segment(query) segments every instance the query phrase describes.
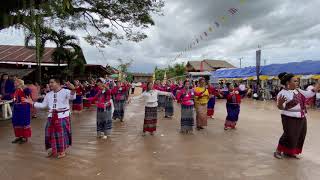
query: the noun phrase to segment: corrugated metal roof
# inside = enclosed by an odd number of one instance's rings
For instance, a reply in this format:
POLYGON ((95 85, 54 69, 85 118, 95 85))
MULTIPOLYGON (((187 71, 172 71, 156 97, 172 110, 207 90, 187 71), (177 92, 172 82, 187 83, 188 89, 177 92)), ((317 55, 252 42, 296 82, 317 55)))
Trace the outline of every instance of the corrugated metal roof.
POLYGON ((34 69, 23 69, 7 68, 0 68, 0 74, 4 74, 5 73, 11 75, 16 75, 21 78, 22 78, 28 75, 34 71, 36 70, 34 69))
MULTIPOLYGON (((18 46, 4 45, 0 45, 0 62, 9 62, 32 63, 36 63, 36 50, 32 48, 28 48, 24 46, 18 46)), ((54 62, 52 58, 52 53, 54 52, 55 48, 45 48, 44 54, 42 59, 42 63, 54 63, 54 62)))

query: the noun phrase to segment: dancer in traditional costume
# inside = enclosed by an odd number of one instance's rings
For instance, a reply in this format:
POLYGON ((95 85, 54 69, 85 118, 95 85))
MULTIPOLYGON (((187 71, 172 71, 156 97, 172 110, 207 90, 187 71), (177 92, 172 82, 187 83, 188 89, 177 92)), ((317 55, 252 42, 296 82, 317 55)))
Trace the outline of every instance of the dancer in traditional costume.
POLYGON ((194 94, 193 89, 190 89, 190 83, 189 81, 185 81, 184 84, 184 88, 180 90, 178 94, 177 95, 177 100, 181 105, 181 133, 187 133, 185 134, 191 133, 193 132, 194 120, 194 94))
POLYGON ((86 108, 90 108, 91 106, 91 102, 86 98, 90 98, 90 94, 91 86, 88 82, 84 82, 86 83, 83 83, 84 95, 85 98, 83 100, 83 107, 86 108))
POLYGON ((210 118, 214 119, 214 111, 216 99, 216 95, 218 94, 216 89, 215 89, 213 85, 208 85, 209 97, 209 99, 207 109, 207 116, 210 118))
POLYGON ((206 82, 204 78, 200 78, 199 83, 199 87, 196 87, 194 91, 195 96, 195 100, 196 116, 197 130, 201 130, 204 129, 204 126, 207 126, 207 104, 209 100, 209 92, 207 88, 206 87, 206 82))
POLYGON ((113 118, 114 120, 118 119, 122 122, 123 122, 124 116, 125 107, 127 96, 127 90, 126 86, 122 85, 120 81, 119 81, 115 84, 118 84, 113 88, 112 92, 114 103, 114 109, 113 118))
POLYGON ((42 103, 33 102, 31 98, 24 99, 24 102, 27 102, 33 105, 34 107, 43 109, 48 107, 49 111, 48 119, 45 130, 45 147, 48 153, 48 157, 54 156, 58 158, 62 158, 66 156, 65 152, 72 143, 70 115, 70 108, 69 101, 76 99, 75 86, 68 82, 67 83, 68 90, 61 87, 61 80, 57 78, 50 79, 49 84, 51 91, 47 93, 42 103))
POLYGON ((227 115, 224 127, 225 130, 234 129, 236 129, 236 125, 238 121, 239 117, 240 110, 241 96, 238 90, 233 87, 234 86, 230 84, 228 87, 229 88, 229 92, 226 98, 227 100, 226 107, 227 111, 227 115))
POLYGON ((73 102, 72 110, 76 112, 79 111, 77 112, 81 112, 83 108, 83 88, 81 84, 78 80, 75 80, 74 83, 75 83, 76 93, 76 98, 73 102))
POLYGON ((277 99, 277 106, 281 111, 281 116, 283 128, 283 134, 280 139, 276 152, 274 154, 275 157, 281 159, 284 155, 295 158, 299 158, 299 156, 302 152, 307 130, 307 121, 306 117, 307 113, 306 104, 306 100, 314 96, 315 92, 319 91, 319 83, 312 90, 306 91, 299 89, 299 82, 297 78, 292 74, 286 73, 282 73, 278 76, 284 88, 279 92, 277 99))
MULTIPOLYGON (((163 95, 158 94, 158 109, 159 111, 163 111, 165 107, 165 96, 163 95)), ((165 92, 165 89, 159 80, 158 80, 155 82, 154 89, 160 91, 165 92)))
POLYGON ((95 100, 96 101, 97 109, 97 137, 100 138, 106 139, 111 135, 112 127, 112 120, 113 106, 113 102, 111 96, 111 91, 109 88, 109 84, 105 85, 106 84, 103 84, 102 80, 98 79, 97 82, 98 88, 99 86, 99 91, 96 95, 96 96, 88 98, 89 101, 95 100))
MULTIPOLYGON (((165 118, 171 118, 174 114, 173 98, 169 96, 165 96, 165 118)), ((171 81, 167 81, 166 88, 165 86, 166 92, 174 93, 173 92, 174 87, 171 83, 171 81)))
POLYGON ((13 110, 12 122, 15 135, 16 139, 11 143, 17 143, 22 144, 28 141, 28 138, 32 137, 31 136, 31 128, 30 124, 31 114, 31 108, 30 104, 22 102, 22 99, 28 97, 26 96, 31 96, 31 90, 27 88, 24 89, 24 81, 20 79, 17 79, 14 83, 16 90, 13 97, 14 101, 13 110))
POLYGON ((169 96, 173 98, 174 98, 173 94, 169 92, 164 92, 157 90, 154 89, 153 84, 154 83, 151 82, 147 83, 147 90, 140 95, 141 96, 132 97, 131 100, 135 100, 142 99, 145 101, 145 113, 143 129, 143 134, 144 136, 146 132, 150 132, 151 135, 154 135, 155 130, 156 132, 157 122, 157 115, 158 99, 158 95, 169 96))

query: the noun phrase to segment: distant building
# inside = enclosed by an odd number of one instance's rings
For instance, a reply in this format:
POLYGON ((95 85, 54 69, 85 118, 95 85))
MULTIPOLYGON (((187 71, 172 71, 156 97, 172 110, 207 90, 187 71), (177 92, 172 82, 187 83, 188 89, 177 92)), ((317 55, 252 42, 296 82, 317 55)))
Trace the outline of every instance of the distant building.
POLYGON ((136 82, 144 82, 152 80, 153 74, 149 73, 132 73, 133 77, 133 81, 136 82))
POLYGON ((188 61, 188 63, 186 65, 186 71, 189 72, 195 72, 206 71, 210 71, 208 72, 214 71, 218 69, 225 68, 235 68, 234 66, 226 61, 222 60, 212 60, 204 59, 206 60, 198 61, 188 61), (201 64, 202 62, 202 66, 201 64))
MULTIPOLYGON (((36 72, 37 67, 36 56, 36 50, 33 48, 28 48, 23 46, 0 45, 0 75, 4 73, 11 75, 17 75, 19 78, 35 80, 37 75, 36 72)), ((52 54, 56 48, 45 48, 43 56, 41 62, 41 66, 42 78, 45 82, 48 78, 58 74, 57 73, 60 68, 61 71, 69 65, 65 62, 67 61, 62 60, 59 67, 57 63, 53 61, 52 54)), ((104 67, 100 65, 86 64, 86 60, 84 60, 85 71, 82 75, 76 70, 72 77, 83 80, 90 78, 101 77, 105 77, 105 75, 109 75, 115 73, 112 68, 104 67)))

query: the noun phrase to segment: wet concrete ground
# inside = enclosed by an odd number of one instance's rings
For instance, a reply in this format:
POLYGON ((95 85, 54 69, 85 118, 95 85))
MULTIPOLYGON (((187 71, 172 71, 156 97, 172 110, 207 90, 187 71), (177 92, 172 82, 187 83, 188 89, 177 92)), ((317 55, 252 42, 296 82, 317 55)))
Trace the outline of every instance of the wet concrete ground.
POLYGON ((318 180, 320 176, 320 140, 320 112, 310 111, 308 121, 308 132, 303 155, 301 160, 288 159, 280 160, 274 159, 272 155, 282 131, 280 116, 273 102, 255 102, 251 100, 245 100, 242 105, 239 123, 236 131, 224 131, 223 126, 226 113, 224 100, 218 100, 216 107, 216 120, 209 120, 207 129, 192 135, 179 135, 180 115, 180 108, 175 105, 175 117, 171 120, 163 119, 164 113, 159 113, 158 131, 154 137, 150 136, 141 137, 144 111, 142 103, 134 102, 128 106, 124 123, 114 122, 114 127, 112 137, 106 141, 96 139, 95 107, 85 111, 80 114, 74 114, 72 118, 73 145, 69 150, 67 157, 59 160, 45 158, 44 143, 44 128, 46 120, 45 113, 41 113, 41 117, 32 121, 33 136, 27 144, 21 145, 15 145, 10 143, 14 136, 10 121, 0 122, 0 180, 30 179, 35 180, 87 180, 91 179, 100 180, 177 180, 210 180, 214 179, 223 180, 233 179, 246 180, 318 180))

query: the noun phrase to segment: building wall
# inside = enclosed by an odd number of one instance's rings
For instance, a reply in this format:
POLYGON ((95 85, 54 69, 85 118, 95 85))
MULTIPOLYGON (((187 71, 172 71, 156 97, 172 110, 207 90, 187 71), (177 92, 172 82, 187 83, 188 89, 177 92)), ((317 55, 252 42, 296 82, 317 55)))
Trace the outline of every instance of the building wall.
POLYGON ((134 76, 133 79, 134 82, 145 82, 150 80, 151 79, 153 78, 150 76, 134 76))

